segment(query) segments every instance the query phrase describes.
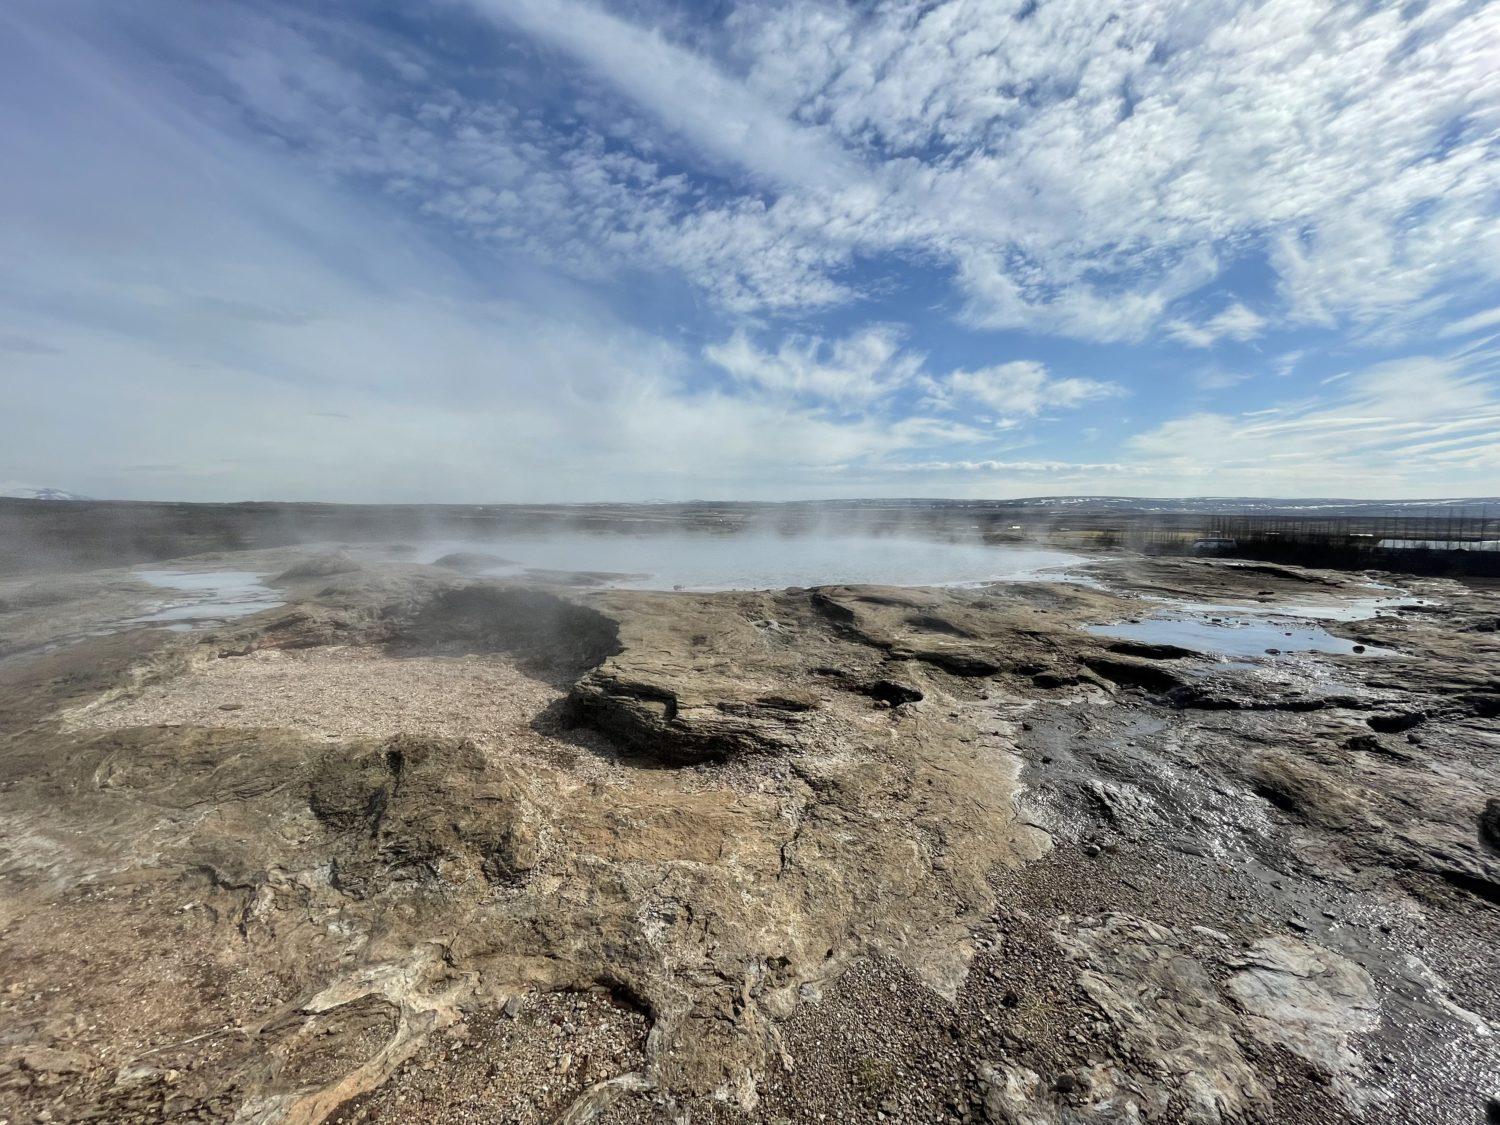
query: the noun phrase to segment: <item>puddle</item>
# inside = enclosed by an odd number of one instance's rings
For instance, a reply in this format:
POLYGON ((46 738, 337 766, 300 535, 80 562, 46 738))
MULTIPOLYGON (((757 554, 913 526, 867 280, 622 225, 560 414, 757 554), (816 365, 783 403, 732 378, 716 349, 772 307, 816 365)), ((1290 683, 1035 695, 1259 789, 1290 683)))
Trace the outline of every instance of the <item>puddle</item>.
POLYGON ((174 631, 185 631, 253 614, 283 604, 283 598, 263 583, 261 574, 247 571, 229 570, 210 571, 136 570, 134 576, 151 585, 178 594, 151 612, 128 620, 129 625, 159 625, 174 631))
POLYGON ((1333 604, 1282 605, 1259 607, 1237 604, 1180 602, 1154 598, 1170 606, 1145 619, 1083 627, 1092 634, 1136 642, 1171 645, 1236 662, 1284 653, 1316 653, 1388 655, 1391 650, 1364 645, 1328 632, 1318 621, 1354 621, 1367 619, 1402 605, 1419 604, 1412 599, 1380 597, 1333 604))
MULTIPOLYGON (((481 542, 424 543, 414 557, 427 564, 452 553, 481 552, 505 558, 510 564, 481 571, 488 576, 520 578, 540 574, 560 581, 566 575, 590 576, 618 588, 704 591, 762 589, 853 583, 904 586, 949 586, 1035 579, 1047 572, 1084 563, 1082 557, 1058 551, 891 537, 868 537, 680 534, 620 535, 572 533, 481 542)), ((1056 580, 1066 580, 1063 574, 1049 574, 1056 580)))
POLYGON ((1265 605, 1251 605, 1240 603, 1191 602, 1165 598, 1150 597, 1146 599, 1169 606, 1171 610, 1203 617, 1232 616, 1250 618, 1274 617, 1349 622, 1367 619, 1405 607, 1433 604, 1429 599, 1383 596, 1348 600, 1337 603, 1278 603, 1265 605))

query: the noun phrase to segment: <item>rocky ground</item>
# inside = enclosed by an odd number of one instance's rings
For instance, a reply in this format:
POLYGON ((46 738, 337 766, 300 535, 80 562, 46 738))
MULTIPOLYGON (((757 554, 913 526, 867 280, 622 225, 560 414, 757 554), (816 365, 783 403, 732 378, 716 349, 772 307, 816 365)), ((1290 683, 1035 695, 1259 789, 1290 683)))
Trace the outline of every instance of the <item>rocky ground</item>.
POLYGON ((1329 627, 1368 651, 1220 663, 1166 646, 1114 641, 1079 626, 1148 615, 1159 598, 1281 606, 1340 604, 1391 593, 1355 576, 1207 560, 1104 560, 1088 581, 945 590, 843 587, 751 593, 683 594, 511 586, 448 568, 284 549, 198 561, 277 572, 287 606, 197 633, 121 627, 151 595, 127 570, 6 580, 0 606, 0 1121, 701 1122, 1482 1122, 1500 1115, 1500 768, 1500 590, 1432 580, 1405 584, 1416 605, 1329 627))

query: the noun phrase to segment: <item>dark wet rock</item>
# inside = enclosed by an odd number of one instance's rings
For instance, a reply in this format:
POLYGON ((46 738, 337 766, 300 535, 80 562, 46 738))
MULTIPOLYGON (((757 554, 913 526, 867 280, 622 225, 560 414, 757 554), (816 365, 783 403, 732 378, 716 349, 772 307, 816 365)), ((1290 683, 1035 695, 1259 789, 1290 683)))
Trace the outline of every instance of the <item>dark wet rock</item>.
POLYGON ((1108 680, 1121 686, 1140 688, 1155 692, 1165 692, 1185 686, 1181 678, 1174 673, 1148 663, 1099 655, 1082 657, 1082 661, 1086 667, 1108 680))
POLYGON ((1365 722, 1374 730, 1381 733, 1397 733, 1409 730, 1425 722, 1428 716, 1421 712, 1389 712, 1369 715, 1365 722))
POLYGON ((934 665, 956 676, 969 677, 982 677, 994 675, 1004 669, 1006 663, 996 655, 977 650, 947 649, 905 649, 905 655, 934 665))
POLYGON ((1462 701, 1474 717, 1483 718, 1493 718, 1500 717, 1500 694, 1476 693, 1466 696, 1462 701))
POLYGON ((865 695, 894 707, 920 701, 924 698, 923 693, 914 687, 890 679, 877 679, 859 685, 856 689, 859 693, 865 695))
POLYGON ((1034 686, 1049 690, 1057 689, 1074 685, 1080 682, 1079 677, 1052 670, 1045 670, 1034 673, 1031 677, 1031 681, 1034 686))
POLYGON ((1256 702, 1252 699, 1227 693, 1215 686, 1200 684, 1183 684, 1166 692, 1163 698, 1171 706, 1180 710, 1235 711, 1251 709, 1256 702))
POLYGON ((1395 760, 1408 762, 1415 760, 1413 756, 1398 749, 1372 734, 1357 734, 1345 739, 1341 744, 1344 749, 1354 752, 1384 755, 1395 760))
POLYGON ((1173 707, 1184 710, 1223 711, 1277 711, 1293 713, 1315 712, 1340 705, 1339 701, 1330 697, 1291 694, 1268 697, 1220 682, 1184 684, 1165 693, 1164 700, 1173 707))
POLYGON ((1114 654, 1153 660, 1173 660, 1198 657, 1200 655, 1192 650, 1169 644, 1128 641, 1120 641, 1109 645, 1108 650, 1114 654))
POLYGON ((1500 798, 1491 798, 1486 803, 1484 808, 1479 817, 1479 834, 1482 841, 1493 849, 1500 850, 1500 798))

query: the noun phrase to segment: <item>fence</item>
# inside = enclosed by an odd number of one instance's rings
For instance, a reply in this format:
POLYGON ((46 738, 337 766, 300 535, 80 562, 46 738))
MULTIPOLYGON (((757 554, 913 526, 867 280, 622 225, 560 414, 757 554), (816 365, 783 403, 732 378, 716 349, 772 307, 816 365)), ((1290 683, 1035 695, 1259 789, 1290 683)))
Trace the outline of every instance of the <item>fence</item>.
POLYGON ((1422 574, 1500 575, 1500 516, 1485 509, 1474 514, 1472 510, 1443 510, 1400 516, 1319 518, 1314 516, 1216 516, 1208 521, 1206 536, 1231 542, 1222 553, 1308 565, 1358 569, 1373 568, 1422 574))

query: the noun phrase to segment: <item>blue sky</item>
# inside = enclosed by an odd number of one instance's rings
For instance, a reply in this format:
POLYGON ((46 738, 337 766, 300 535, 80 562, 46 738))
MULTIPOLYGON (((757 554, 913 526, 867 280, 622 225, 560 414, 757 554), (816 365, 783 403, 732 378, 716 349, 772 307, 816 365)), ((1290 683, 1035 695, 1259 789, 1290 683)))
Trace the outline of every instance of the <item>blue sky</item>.
POLYGON ((12 0, 0 10, 0 479, 123 498, 445 501, 1113 494, 1419 497, 1500 493, 1500 4, 969 0, 909 4, 600 2, 596 0, 452 0, 420 4, 12 0))

